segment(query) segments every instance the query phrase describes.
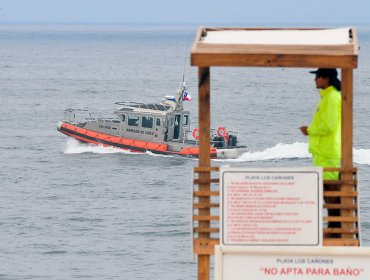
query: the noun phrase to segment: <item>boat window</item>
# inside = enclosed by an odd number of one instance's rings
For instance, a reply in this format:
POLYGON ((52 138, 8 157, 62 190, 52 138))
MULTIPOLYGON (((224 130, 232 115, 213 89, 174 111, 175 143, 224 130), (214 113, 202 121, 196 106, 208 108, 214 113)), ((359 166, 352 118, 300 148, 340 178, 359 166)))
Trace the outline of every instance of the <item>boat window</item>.
POLYGON ((161 120, 162 119, 158 118, 156 120, 156 126, 160 126, 161 124, 161 120))
POLYGON ((162 111, 166 111, 166 110, 165 106, 158 104, 155 105, 158 110, 162 111))
POLYGON ((183 123, 184 127, 186 125, 188 125, 188 118, 189 116, 184 114, 183 117, 183 123))
POLYGON ((139 115, 135 114, 128 114, 128 125, 131 126, 138 126, 139 122, 139 115))
POLYGON ((152 128, 153 126, 153 117, 146 116, 142 116, 142 127, 145 128, 152 128))
POLYGON ((120 120, 123 122, 125 122, 125 117, 126 119, 125 114, 121 114, 120 116, 120 120))

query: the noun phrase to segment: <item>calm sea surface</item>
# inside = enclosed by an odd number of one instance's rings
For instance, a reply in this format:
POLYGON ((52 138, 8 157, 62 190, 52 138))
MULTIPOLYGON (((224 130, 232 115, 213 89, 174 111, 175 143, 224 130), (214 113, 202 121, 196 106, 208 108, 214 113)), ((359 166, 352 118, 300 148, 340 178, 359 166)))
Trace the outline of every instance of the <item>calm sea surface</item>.
MULTIPOLYGON (((70 25, 46 26, 26 26, 0 25, 0 258, 0 279, 129 279, 195 279, 197 267, 192 257, 190 228, 191 212, 191 171, 198 161, 184 158, 138 154, 79 144, 56 131, 56 122, 62 118, 64 110, 71 107, 88 108, 101 116, 112 116, 114 101, 156 102, 164 96, 174 94, 181 80, 186 59, 185 75, 194 101, 185 104, 192 113, 192 128, 197 126, 197 69, 189 66, 187 48, 194 40, 196 26, 74 26, 70 25)), ((213 165, 224 165, 257 167, 276 166, 311 166, 311 160, 307 152, 307 139, 300 134, 298 127, 309 122, 319 97, 308 69, 211 68, 212 127, 223 125, 239 131, 239 141, 250 148, 250 152, 233 161, 215 161, 213 165)), ((360 45, 359 68, 355 70, 354 129, 354 160, 359 169, 361 210, 362 244, 370 247, 370 74, 370 29, 358 27, 360 45)))

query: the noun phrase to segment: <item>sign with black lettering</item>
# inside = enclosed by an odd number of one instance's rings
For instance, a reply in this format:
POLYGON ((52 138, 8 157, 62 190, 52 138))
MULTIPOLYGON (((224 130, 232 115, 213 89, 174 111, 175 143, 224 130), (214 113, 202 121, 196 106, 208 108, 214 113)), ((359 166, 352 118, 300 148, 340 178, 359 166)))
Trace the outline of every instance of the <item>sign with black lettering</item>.
POLYGON ((322 242, 322 168, 292 168, 288 169, 276 168, 259 169, 243 168, 220 168, 221 200, 221 245, 260 245, 267 246, 280 245, 303 246, 320 246, 322 242))

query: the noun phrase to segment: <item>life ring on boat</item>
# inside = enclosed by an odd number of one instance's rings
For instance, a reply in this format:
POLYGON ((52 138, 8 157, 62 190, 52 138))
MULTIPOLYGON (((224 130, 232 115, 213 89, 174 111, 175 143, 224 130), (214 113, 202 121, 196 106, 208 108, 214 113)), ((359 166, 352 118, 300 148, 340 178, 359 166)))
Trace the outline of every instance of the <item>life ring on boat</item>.
POLYGON ((227 131, 225 127, 219 127, 217 131, 218 136, 223 137, 225 140, 227 146, 228 144, 228 140, 229 136, 227 131))
POLYGON ((228 133, 225 127, 219 127, 217 131, 218 136, 224 137, 228 137, 228 133))
POLYGON ((197 140, 199 139, 199 129, 198 128, 194 128, 192 132, 192 135, 196 141, 197 140))

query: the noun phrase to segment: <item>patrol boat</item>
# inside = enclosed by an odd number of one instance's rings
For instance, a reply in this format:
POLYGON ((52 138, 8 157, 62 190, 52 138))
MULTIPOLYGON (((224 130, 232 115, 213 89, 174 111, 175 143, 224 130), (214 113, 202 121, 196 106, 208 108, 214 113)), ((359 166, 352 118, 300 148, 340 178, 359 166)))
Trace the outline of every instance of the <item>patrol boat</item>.
MULTIPOLYGON (((173 155, 177 155, 189 157, 198 157, 199 151, 198 143, 199 137, 199 130, 196 128, 190 131, 190 111, 184 110, 183 101, 190 98, 186 91, 187 87, 186 83, 182 82, 177 92, 176 96, 166 96, 161 102, 157 103, 116 102, 115 114, 115 118, 98 118, 94 117, 89 113, 88 117, 83 120, 77 120, 76 118, 81 112, 88 113, 88 110, 78 109, 69 109, 65 110, 65 116, 64 120, 58 122, 57 129, 62 133, 83 142, 99 145, 116 147, 137 152, 151 152, 156 154, 173 155)), ((236 158, 246 151, 246 147, 238 145, 238 133, 234 131, 229 131, 224 127, 219 127, 216 129, 211 129, 211 158, 236 158)))

